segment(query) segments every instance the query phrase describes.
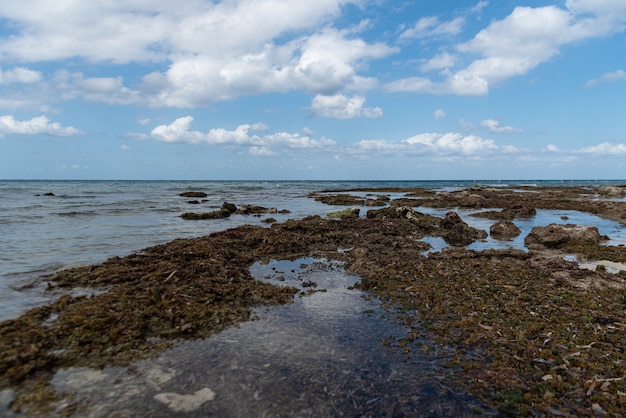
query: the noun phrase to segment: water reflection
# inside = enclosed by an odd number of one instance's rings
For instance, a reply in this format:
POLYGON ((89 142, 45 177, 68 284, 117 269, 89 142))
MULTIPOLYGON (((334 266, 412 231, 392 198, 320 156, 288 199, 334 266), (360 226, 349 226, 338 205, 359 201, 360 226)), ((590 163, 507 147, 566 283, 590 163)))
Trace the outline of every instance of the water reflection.
POLYGON ((309 258, 292 261, 273 261, 267 264, 256 264, 250 269, 255 277, 275 283, 297 286, 306 294, 296 297, 292 305, 256 310, 256 319, 203 340, 181 343, 155 360, 137 363, 131 371, 120 372, 119 368, 104 369, 96 377, 82 369, 62 371, 55 380, 57 387, 97 400, 98 404, 88 406, 92 416, 147 413, 151 416, 170 416, 177 411, 191 411, 182 416, 248 417, 253 416, 471 416, 470 410, 484 412, 477 402, 452 389, 443 374, 441 365, 437 361, 417 356, 411 358, 382 344, 387 337, 404 335, 405 329, 382 317, 383 313, 376 301, 364 298, 362 293, 352 288, 358 278, 346 274, 339 263, 309 258), (178 409, 159 401, 169 396, 178 399, 191 399, 200 392, 215 395, 191 409, 178 409), (83 374, 82 382, 77 383, 76 376, 83 374))

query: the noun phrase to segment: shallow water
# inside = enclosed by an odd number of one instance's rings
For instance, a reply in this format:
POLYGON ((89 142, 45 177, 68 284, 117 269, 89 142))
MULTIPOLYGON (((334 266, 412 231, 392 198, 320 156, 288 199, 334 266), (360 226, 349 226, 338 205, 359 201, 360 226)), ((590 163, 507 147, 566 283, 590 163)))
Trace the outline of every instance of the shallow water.
POLYGON ((75 393, 89 402, 79 416, 175 416, 265 417, 312 416, 463 416, 478 412, 487 413, 477 401, 453 389, 443 374, 440 360, 426 358, 415 352, 412 357, 382 344, 391 337, 403 337, 405 328, 384 317, 378 301, 365 299, 361 292, 352 288, 357 278, 346 274, 339 263, 307 258, 293 261, 273 261, 268 264, 255 264, 251 269, 255 277, 277 283, 299 286, 302 290, 315 289, 315 293, 296 297, 293 304, 256 311, 257 319, 203 340, 183 342, 154 360, 139 362, 131 368, 108 368, 101 371, 86 369, 63 370, 52 380, 57 390, 75 393), (160 400, 166 394, 186 395, 188 412, 182 413, 181 403, 166 405, 160 400), (213 393, 215 398, 194 403, 190 395, 213 393))
MULTIPOLYGON (((310 192, 382 187, 421 187, 439 191, 453 191, 476 185, 473 181, 295 181, 93 181, 0 181, 0 320, 16 317, 26 310, 49 302, 52 296, 44 292, 46 277, 63 268, 102 262, 113 256, 124 256, 147 247, 168 242, 174 239, 196 237, 245 224, 268 226, 263 220, 271 216, 280 222, 290 219, 300 219, 309 215, 324 215, 345 208, 326 205, 307 197, 310 192), (289 210, 290 214, 270 214, 259 217, 235 215, 225 219, 201 221, 187 221, 180 218, 183 212, 206 212, 218 209, 226 201, 240 206, 250 204, 289 210), (207 192, 207 201, 199 205, 189 204, 190 199, 178 195, 189 190, 207 192), (43 196, 51 192, 55 196, 43 196)), ((606 233, 602 229, 606 220, 583 213, 580 223, 597 225, 617 243, 626 243, 626 231, 617 223, 607 224, 606 233)), ((484 242, 473 243, 470 248, 523 248, 523 235, 508 243, 489 238, 484 242)), ((562 181, 487 181, 486 187, 509 187, 531 183, 540 186, 564 186, 562 181)), ((536 219, 516 221, 519 227, 528 232, 533 224, 541 224, 549 219, 541 212, 536 219)), ((460 209, 459 214, 470 224, 488 231, 491 221, 473 219, 460 209)), ((595 186, 621 184, 625 181, 579 181, 566 184, 595 186)), ((434 248, 443 247, 443 240, 431 239, 434 248)), ((404 197, 403 193, 379 193, 396 198, 404 197)), ((360 207, 363 218, 371 207, 360 207)), ((369 192, 347 192, 365 196, 369 192)))

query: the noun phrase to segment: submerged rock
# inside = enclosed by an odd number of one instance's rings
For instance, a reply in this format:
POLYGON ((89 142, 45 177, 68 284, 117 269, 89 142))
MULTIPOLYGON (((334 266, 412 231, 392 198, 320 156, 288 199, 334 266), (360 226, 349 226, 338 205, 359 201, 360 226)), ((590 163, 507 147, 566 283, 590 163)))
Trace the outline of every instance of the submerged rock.
POLYGON ((192 394, 186 395, 171 392, 169 393, 160 393, 154 396, 154 399, 168 406, 172 411, 185 413, 192 412, 200 408, 205 403, 214 399, 216 394, 209 388, 204 388, 192 394))
POLYGON ((180 193, 180 196, 183 197, 202 198, 209 196, 206 193, 202 192, 194 191, 189 191, 191 192, 186 192, 180 193))

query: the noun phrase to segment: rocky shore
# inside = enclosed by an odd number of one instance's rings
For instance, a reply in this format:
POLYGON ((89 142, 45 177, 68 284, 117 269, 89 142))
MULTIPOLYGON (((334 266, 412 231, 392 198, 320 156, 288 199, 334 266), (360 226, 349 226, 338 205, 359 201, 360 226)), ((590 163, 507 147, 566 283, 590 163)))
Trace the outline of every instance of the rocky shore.
MULTIPOLYGON (((351 209, 328 218, 314 217, 274 224, 270 227, 244 226, 194 239, 181 239, 96 265, 64 270, 47 279, 50 289, 87 288, 101 290, 88 297, 65 295, 52 304, 31 310, 18 318, 0 323, 0 390, 11 411, 40 416, 59 411, 62 396, 48 383, 56 371, 69 367, 126 366, 167 349, 179 339, 201 339, 249 319, 253 307, 289 303, 299 291, 291 287, 278 287, 253 279, 248 268, 257 261, 296 258, 314 255, 342 261, 347 271, 362 278, 359 288, 381 299, 392 318, 407 325, 407 335, 391 342, 409 356, 416 351, 436 359, 445 354, 444 371, 449 389, 468 392, 505 415, 622 415, 626 414, 626 270, 609 271, 605 268, 586 269, 559 256, 572 253, 582 260, 605 260, 619 267, 626 263, 626 247, 602 245, 605 238, 591 225, 541 225, 525 237, 528 251, 512 250, 469 251, 463 247, 490 234, 505 239, 516 234, 515 220, 534 216, 538 209, 578 210, 626 224, 626 187, 595 189, 581 187, 494 189, 478 186, 456 192, 438 193, 424 189, 325 191, 310 196, 331 205, 371 207, 363 217, 351 209), (476 215, 504 222, 491 232, 472 228, 454 210, 458 208, 476 208, 476 215), (425 254, 430 245, 421 239, 434 236, 444 238, 451 248, 425 254), (419 207, 450 209, 444 218, 421 213, 419 207), (364 192, 372 195, 364 198, 347 194, 364 192), (389 193, 402 194, 403 198, 389 199, 389 193)), ((61 415, 80 414, 81 402, 64 399, 61 415)), ((224 205, 221 214, 234 213, 233 207, 224 205)), ((212 215, 193 217, 188 219, 215 219, 212 215)), ((395 409, 394 416, 403 416, 403 411, 395 409)), ((266 208, 251 208, 252 214, 266 208)))

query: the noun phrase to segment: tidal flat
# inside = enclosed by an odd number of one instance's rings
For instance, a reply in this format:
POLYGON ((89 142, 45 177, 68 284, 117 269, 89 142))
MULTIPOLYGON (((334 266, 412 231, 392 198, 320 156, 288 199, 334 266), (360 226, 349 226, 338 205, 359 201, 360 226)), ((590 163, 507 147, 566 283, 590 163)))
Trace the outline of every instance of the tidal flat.
POLYGON ((473 216, 515 223, 535 216, 537 210, 574 210, 626 225, 626 188, 553 187, 475 188, 438 193, 425 189, 382 189, 323 191, 310 196, 329 205, 371 207, 363 217, 351 209, 330 218, 314 216, 264 227, 247 225, 192 239, 180 239, 98 264, 60 271, 47 279, 50 290, 81 288, 94 289, 90 295, 69 295, 0 324, 0 413, 10 416, 104 416, 147 413, 151 416, 285 416, 399 416, 546 415, 569 416, 603 414, 619 416, 626 414, 626 270, 626 247, 592 230, 595 225, 578 225, 568 230, 556 225, 534 240, 525 238, 528 248, 470 248, 475 243, 486 242, 498 234, 471 226, 463 211, 471 209, 473 216), (433 252, 428 239, 444 239, 446 247, 433 252), (444 217, 432 215, 433 208, 447 211, 444 217))

